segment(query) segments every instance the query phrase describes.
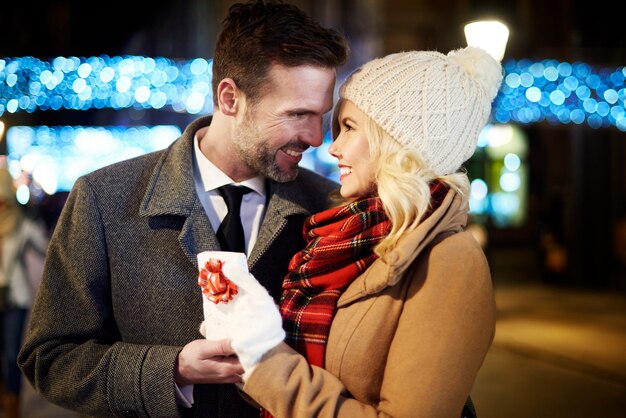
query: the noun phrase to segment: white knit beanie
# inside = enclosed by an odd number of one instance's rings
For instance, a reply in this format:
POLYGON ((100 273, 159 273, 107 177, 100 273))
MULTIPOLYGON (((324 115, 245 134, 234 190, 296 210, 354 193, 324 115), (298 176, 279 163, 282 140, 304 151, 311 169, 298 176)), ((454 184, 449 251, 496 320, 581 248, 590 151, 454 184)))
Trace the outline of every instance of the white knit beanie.
MULTIPOLYGON (((479 133, 487 122, 491 111, 491 104, 497 93, 502 80, 502 69, 500 63, 483 50, 475 47, 467 47, 444 54, 434 51, 411 51, 392 54, 369 62, 353 72, 339 89, 340 99, 348 99, 402 145, 416 148, 429 166, 438 176, 456 172, 474 153, 479 133)), ((339 134, 337 118, 340 101, 335 108, 333 116, 333 139, 339 134)))

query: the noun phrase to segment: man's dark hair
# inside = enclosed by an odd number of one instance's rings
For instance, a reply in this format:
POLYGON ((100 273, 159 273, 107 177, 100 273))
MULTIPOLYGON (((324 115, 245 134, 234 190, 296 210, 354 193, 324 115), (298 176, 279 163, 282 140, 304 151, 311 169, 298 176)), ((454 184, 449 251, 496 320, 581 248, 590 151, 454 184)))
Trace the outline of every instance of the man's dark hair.
POLYGON ((231 6, 217 40, 213 61, 213 72, 212 87, 214 95, 214 103, 217 108, 217 86, 223 78, 232 78, 240 89, 253 102, 263 94, 263 87, 270 65, 274 63, 292 67, 303 65, 309 65, 335 69, 346 62, 349 49, 345 37, 336 30, 322 27, 319 23, 295 6, 276 1, 253 0, 246 3, 238 3, 231 6))

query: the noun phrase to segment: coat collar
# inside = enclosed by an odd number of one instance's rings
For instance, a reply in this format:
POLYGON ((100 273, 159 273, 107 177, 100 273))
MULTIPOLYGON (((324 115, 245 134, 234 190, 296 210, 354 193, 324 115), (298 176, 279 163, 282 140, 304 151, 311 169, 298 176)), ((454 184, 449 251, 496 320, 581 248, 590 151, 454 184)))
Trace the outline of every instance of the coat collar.
MULTIPOLYGON (((219 249, 218 241, 196 193, 193 171, 193 139, 196 131, 211 124, 211 116, 196 119, 185 129, 183 133, 162 155, 155 167, 149 180, 139 211, 139 215, 145 217, 166 216, 170 215, 187 217, 180 234, 179 240, 188 258, 197 266, 196 256, 198 252, 219 249)), ((250 255, 251 265, 262 255, 285 225, 289 216, 296 215, 309 216, 310 212, 297 202, 308 201, 307 192, 296 180, 286 183, 268 182, 267 190, 269 198, 267 209, 254 249, 250 255)))
POLYGON ((195 132, 201 128, 210 124, 211 117, 204 117, 194 121, 186 128, 180 138, 175 141, 162 155, 155 167, 146 189, 140 208, 140 216, 151 216, 172 215, 189 216, 200 204, 195 189, 193 173, 193 139, 195 132))
POLYGON ((438 239, 442 234, 458 232, 464 227, 467 221, 467 208, 463 206, 462 199, 454 190, 450 189, 439 208, 432 213, 429 217, 414 230, 409 232, 399 240, 397 246, 390 254, 388 262, 378 259, 361 275, 349 286, 339 299, 338 306, 343 306, 367 295, 378 293, 387 287, 397 284, 401 279, 403 274, 410 266, 423 250, 438 239))

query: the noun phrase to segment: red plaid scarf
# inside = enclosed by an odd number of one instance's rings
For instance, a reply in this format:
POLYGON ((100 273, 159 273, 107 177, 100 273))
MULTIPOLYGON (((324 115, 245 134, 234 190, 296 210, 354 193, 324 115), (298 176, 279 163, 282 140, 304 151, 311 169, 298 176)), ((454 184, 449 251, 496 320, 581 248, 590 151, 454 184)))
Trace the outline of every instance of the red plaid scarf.
POLYGON ((305 249, 295 255, 290 262, 288 273, 284 280, 280 308, 287 337, 286 341, 296 350, 307 357, 311 365, 323 366, 326 341, 338 300, 343 290, 377 258, 372 249, 388 234, 391 225, 385 213, 380 198, 364 198, 339 207, 329 209, 309 217, 304 226, 304 235, 307 242, 305 249))

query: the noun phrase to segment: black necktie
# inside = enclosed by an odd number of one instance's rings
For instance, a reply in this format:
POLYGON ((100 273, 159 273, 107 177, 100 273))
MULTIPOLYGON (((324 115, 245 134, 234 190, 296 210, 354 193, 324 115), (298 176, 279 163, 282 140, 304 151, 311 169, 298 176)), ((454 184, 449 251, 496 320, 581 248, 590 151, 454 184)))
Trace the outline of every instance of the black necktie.
POLYGON ((245 252, 245 238, 240 216, 240 210, 243 195, 252 190, 244 186, 227 185, 218 188, 219 193, 224 197, 228 212, 218 229, 217 234, 218 240, 223 251, 245 252))

